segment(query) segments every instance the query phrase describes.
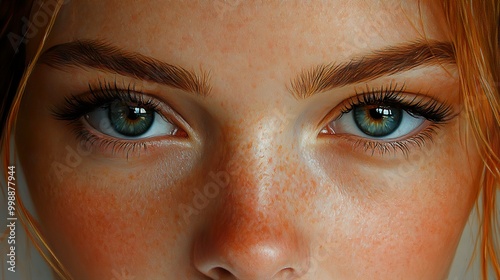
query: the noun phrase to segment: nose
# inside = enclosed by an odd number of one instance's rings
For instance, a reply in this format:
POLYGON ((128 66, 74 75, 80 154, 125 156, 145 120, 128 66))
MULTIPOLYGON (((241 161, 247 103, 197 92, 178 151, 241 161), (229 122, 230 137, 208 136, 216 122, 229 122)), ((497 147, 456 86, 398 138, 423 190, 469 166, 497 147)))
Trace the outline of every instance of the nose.
POLYGON ((306 273, 309 268, 309 248, 304 229, 299 228, 300 222, 295 211, 289 211, 291 198, 278 190, 280 184, 286 184, 286 181, 278 182, 264 182, 258 180, 258 173, 252 167, 232 177, 228 186, 221 192, 210 215, 205 217, 204 225, 199 235, 195 237, 193 251, 193 261, 196 268, 202 273, 212 279, 241 279, 248 280, 279 279, 296 279, 306 273))
POLYGON ((297 279, 309 271, 309 245, 307 231, 299 227, 302 223, 296 212, 297 198, 295 194, 296 186, 290 182, 284 171, 286 167, 297 162, 272 160, 272 156, 285 157, 274 142, 269 139, 277 139, 264 133, 274 129, 264 129, 272 126, 273 122, 266 122, 262 129, 256 131, 246 130, 230 135, 241 135, 233 138, 225 148, 226 159, 221 162, 220 168, 231 172, 229 183, 219 194, 215 200, 211 211, 203 217, 204 223, 194 241, 193 250, 193 262, 198 271, 212 279, 234 279, 249 280, 280 279, 297 279), (257 137, 254 142, 252 136, 257 137))
POLYGON ((308 253, 306 245, 296 229, 284 218, 267 215, 264 210, 258 210, 226 201, 206 230, 196 239, 194 247, 194 264, 199 271, 212 279, 243 279, 247 280, 280 279, 296 279, 305 273, 308 268, 308 253))

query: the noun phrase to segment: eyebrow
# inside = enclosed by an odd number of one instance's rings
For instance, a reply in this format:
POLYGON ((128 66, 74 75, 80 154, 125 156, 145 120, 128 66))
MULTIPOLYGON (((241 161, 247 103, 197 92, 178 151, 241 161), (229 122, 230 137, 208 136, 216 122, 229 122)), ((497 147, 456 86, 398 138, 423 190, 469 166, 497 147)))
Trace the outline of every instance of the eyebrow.
POLYGON ((198 74, 192 71, 151 58, 135 52, 125 51, 101 41, 91 40, 82 40, 56 45, 45 51, 41 56, 39 62, 53 67, 59 69, 66 67, 88 67, 116 73, 169 86, 197 94, 203 96, 209 95, 211 89, 208 83, 208 73, 204 72, 198 74))
POLYGON ((331 63, 314 67, 309 70, 303 70, 296 78, 292 80, 291 85, 288 89, 297 99, 303 99, 311 96, 314 94, 330 90, 334 88, 371 80, 410 70, 419 66, 428 65, 456 64, 454 47, 451 43, 445 42, 428 41, 422 42, 418 42, 388 47, 354 59, 344 63, 338 64, 331 63))
MULTIPOLYGON (((297 99, 304 99, 318 93, 351 84, 372 80, 384 76, 391 75, 425 65, 448 64, 456 64, 454 46, 447 42, 425 41, 388 47, 340 64, 333 63, 320 65, 303 71, 292 81, 289 90, 297 99)), ((135 52, 125 51, 102 41, 92 40, 81 40, 52 46, 41 55, 39 62, 60 69, 67 67, 88 67, 116 73, 162 84, 204 96, 209 95, 211 88, 208 82, 208 73, 203 71, 199 74, 135 52)))

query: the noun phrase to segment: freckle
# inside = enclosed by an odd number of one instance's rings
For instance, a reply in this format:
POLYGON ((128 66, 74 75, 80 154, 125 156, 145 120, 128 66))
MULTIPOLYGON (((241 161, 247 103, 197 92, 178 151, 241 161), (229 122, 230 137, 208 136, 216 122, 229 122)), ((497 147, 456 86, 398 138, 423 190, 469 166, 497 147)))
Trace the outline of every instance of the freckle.
POLYGON ((268 43, 268 47, 271 51, 274 47, 274 45, 273 41, 269 41, 268 43))
POLYGON ((184 35, 183 37, 182 35, 182 41, 187 44, 191 44, 193 42, 193 38, 192 37, 188 35, 184 35))

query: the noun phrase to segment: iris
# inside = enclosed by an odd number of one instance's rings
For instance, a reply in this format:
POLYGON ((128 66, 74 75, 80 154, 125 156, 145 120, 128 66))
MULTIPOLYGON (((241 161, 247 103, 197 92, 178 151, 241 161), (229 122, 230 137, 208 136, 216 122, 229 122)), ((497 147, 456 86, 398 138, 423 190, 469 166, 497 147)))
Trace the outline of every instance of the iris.
POLYGON ((377 105, 370 105, 368 106, 358 106, 353 109, 353 114, 354 122, 361 131, 366 134, 373 137, 383 137, 391 134, 397 130, 401 123, 403 113, 402 109, 377 105))
POLYGON ((109 119, 114 130, 119 133, 123 135, 132 137, 141 135, 150 129, 153 123, 154 119, 155 111, 151 109, 147 109, 143 107, 137 106, 131 106, 124 102, 120 100, 115 100, 110 104, 109 109, 109 119))

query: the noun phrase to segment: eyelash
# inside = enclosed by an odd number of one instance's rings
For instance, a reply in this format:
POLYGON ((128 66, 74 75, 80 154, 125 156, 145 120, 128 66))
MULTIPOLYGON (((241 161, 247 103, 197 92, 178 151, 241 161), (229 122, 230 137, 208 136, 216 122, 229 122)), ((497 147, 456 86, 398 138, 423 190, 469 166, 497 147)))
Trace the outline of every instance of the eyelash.
MULTIPOLYGON (((408 139, 388 141, 369 139, 370 138, 357 139, 352 146, 356 149, 361 147, 365 152, 373 155, 377 152, 381 155, 388 153, 400 151, 407 157, 411 146, 422 147, 428 141, 433 141, 433 137, 439 127, 453 119, 452 106, 445 103, 441 103, 433 99, 428 99, 417 95, 409 100, 405 91, 405 85, 400 87, 396 84, 391 84, 388 86, 379 88, 370 88, 367 86, 366 90, 360 93, 356 92, 356 96, 350 99, 342 105, 340 115, 329 123, 339 119, 344 115, 348 113, 356 107, 371 105, 379 105, 388 106, 404 110, 414 117, 422 117, 431 122, 425 129, 419 132, 408 139)), ((344 135, 338 135, 347 138, 352 139, 352 136, 344 135)))
MULTIPOLYGON (((451 106, 437 101, 416 96, 408 100, 404 85, 400 87, 392 84, 386 87, 367 89, 360 93, 356 92, 356 96, 348 100, 342 105, 340 114, 334 121, 348 113, 356 107, 368 105, 383 105, 405 110, 413 116, 423 117, 432 123, 423 130, 408 139, 396 141, 385 141, 369 139, 358 139, 353 143, 354 148, 361 148, 366 152, 373 154, 377 151, 382 154, 399 151, 408 156, 411 145, 421 147, 428 141, 432 141, 437 128, 453 118, 451 106)), ((121 88, 115 83, 103 82, 99 81, 98 88, 94 89, 89 83, 89 95, 82 96, 74 95, 66 98, 63 106, 52 109, 52 114, 56 119, 68 121, 73 125, 74 131, 78 138, 93 147, 97 147, 107 151, 111 150, 113 154, 123 152, 128 156, 130 152, 145 150, 148 145, 141 141, 125 141, 118 139, 109 139, 98 136, 88 130, 80 120, 84 115, 99 107, 104 107, 116 99, 136 104, 159 113, 160 101, 148 97, 141 92, 135 90, 134 86, 130 84, 125 88, 121 88)), ((349 139, 353 136, 338 135, 349 139)))
MULTIPOLYGON (((89 131, 87 127, 82 123, 81 118, 85 115, 100 107, 104 108, 108 107, 110 103, 118 99, 125 102, 132 103, 144 108, 152 110, 156 113, 160 113, 161 102, 155 99, 148 97, 141 92, 136 90, 134 85, 130 84, 126 87, 121 88, 115 83, 103 82, 99 81, 97 89, 94 89, 91 84, 88 85, 90 94, 84 95, 75 95, 65 98, 64 104, 59 107, 52 108, 52 115, 59 120, 69 121, 73 128, 73 132, 77 135, 77 139, 82 141, 91 147, 96 147, 105 151, 111 150, 112 154, 124 153, 128 157, 131 152, 139 152, 147 148, 148 144, 142 141, 124 141, 120 139, 112 139, 101 137, 89 131)), ((168 120, 174 124, 177 125, 175 122, 168 120)))

